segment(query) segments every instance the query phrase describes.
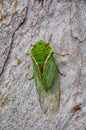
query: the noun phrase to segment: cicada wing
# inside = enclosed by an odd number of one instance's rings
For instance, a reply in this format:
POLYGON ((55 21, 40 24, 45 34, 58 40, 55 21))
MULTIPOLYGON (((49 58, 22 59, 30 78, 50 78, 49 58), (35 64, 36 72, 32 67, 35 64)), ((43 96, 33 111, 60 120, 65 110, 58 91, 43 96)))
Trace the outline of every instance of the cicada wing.
POLYGON ((42 106, 44 106, 46 111, 49 111, 47 112, 52 111, 52 112, 54 111, 58 111, 60 100, 60 79, 58 69, 58 67, 53 56, 51 56, 48 61, 45 68, 44 75, 43 79, 44 85, 43 87, 44 91, 42 89, 43 93, 42 95, 43 101, 42 106))
POLYGON ((60 88, 56 86, 59 85, 60 81, 59 83, 59 80, 55 80, 57 81, 53 84, 53 88, 50 89, 46 92, 42 84, 40 82, 39 84, 39 88, 38 95, 41 107, 44 112, 44 113, 48 113, 57 112, 59 107, 60 97, 60 88))
POLYGON ((40 100, 42 108, 44 111, 45 112, 49 113, 53 112, 57 112, 59 108, 60 98, 60 80, 58 76, 56 79, 55 77, 54 83, 53 83, 51 88, 47 91, 45 91, 44 87, 42 91, 43 92, 40 96, 40 100))
MULTIPOLYGON (((52 80, 52 87, 47 90, 49 91, 46 91, 44 86, 43 85, 43 80, 41 76, 38 68, 34 61, 33 60, 33 64, 34 76, 36 84, 36 87, 37 91, 40 104, 41 107, 45 114, 46 113, 58 111, 60 98, 60 81, 59 77, 57 69, 54 71, 57 71, 57 72, 53 72, 57 74, 55 75, 54 79, 50 79, 52 80)), ((46 76, 45 78, 47 78, 46 76)))

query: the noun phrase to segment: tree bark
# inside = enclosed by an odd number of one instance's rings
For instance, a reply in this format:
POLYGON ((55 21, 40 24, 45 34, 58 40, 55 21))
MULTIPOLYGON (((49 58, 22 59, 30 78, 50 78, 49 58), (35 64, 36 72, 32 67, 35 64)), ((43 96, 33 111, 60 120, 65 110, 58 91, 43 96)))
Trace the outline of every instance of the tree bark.
POLYGON ((4 0, 0 0, 0 130, 70 130, 86 130, 86 0, 45 0, 41 1, 37 0, 20 0, 22 1, 16 0, 15 1, 11 0, 6 1, 4 0), (61 89, 60 100, 60 105, 59 110, 55 113, 49 114, 44 114, 40 106, 37 94, 34 80, 29 80, 33 72, 32 67, 31 57, 26 54, 31 50, 32 46, 40 39, 42 39, 47 42, 50 41, 50 45, 52 46, 54 52, 65 53, 70 54, 64 57, 56 56, 55 57, 60 69, 66 76, 60 76, 60 80, 61 84, 60 89, 61 89))

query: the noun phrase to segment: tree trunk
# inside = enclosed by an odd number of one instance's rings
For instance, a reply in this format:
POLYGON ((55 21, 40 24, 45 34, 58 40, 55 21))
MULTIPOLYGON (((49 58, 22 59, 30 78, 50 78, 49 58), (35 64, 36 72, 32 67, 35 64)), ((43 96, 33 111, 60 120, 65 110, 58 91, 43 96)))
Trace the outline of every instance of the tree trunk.
POLYGON ((86 0, 39 0, 20 0, 22 1, 16 0, 10 0, 6 1, 4 0, 0 0, 0 130, 86 130, 86 0), (60 97, 60 105, 59 109, 56 114, 55 112, 46 114, 42 112, 37 94, 36 87, 34 80, 28 80, 32 75, 33 71, 31 59, 27 54, 31 49, 34 44, 41 39, 47 42, 49 41, 52 48, 54 52, 57 52, 65 54, 70 54, 63 57, 59 56, 55 56, 56 62, 58 63, 60 71, 66 75, 65 77, 60 75, 60 84, 61 82, 60 88, 61 92, 60 97))

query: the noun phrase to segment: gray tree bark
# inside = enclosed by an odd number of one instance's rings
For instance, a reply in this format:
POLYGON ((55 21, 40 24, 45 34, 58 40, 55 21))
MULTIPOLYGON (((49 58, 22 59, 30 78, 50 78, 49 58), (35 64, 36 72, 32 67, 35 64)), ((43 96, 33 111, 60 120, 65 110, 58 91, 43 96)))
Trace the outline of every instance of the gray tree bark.
POLYGON ((0 130, 86 130, 86 70, 86 0, 46 0, 42 1, 28 0, 10 0, 6 1, 4 0, 0 0, 0 130), (61 84, 60 88, 61 90, 60 101, 60 105, 59 110, 55 113, 49 114, 44 114, 40 106, 39 101, 37 95, 36 88, 34 80, 28 80, 31 76, 33 72, 32 67, 31 57, 26 54, 31 50, 32 46, 30 45, 34 45, 38 40, 42 39, 47 42, 52 34, 50 45, 52 46, 53 50, 62 53, 68 53, 69 55, 64 57, 56 56, 55 57, 60 69, 66 76, 60 76, 60 80, 61 84))

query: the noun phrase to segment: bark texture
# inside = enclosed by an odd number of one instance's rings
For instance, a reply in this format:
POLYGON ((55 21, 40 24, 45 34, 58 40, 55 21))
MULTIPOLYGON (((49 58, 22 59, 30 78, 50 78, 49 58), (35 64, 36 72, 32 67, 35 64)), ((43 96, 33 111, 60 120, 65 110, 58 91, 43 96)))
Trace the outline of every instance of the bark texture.
POLYGON ((0 130, 86 130, 86 0, 45 0, 41 1, 37 0, 7 0, 0 0, 0 130), (57 113, 48 114, 44 114, 40 107, 39 101, 37 96, 35 83, 34 80, 28 80, 31 76, 33 72, 32 69, 32 65, 31 58, 26 54, 32 49, 31 45, 33 45, 40 39, 44 39, 47 43, 50 38, 50 43, 54 51, 64 53, 68 53, 69 55, 64 57, 56 56, 55 57, 59 65, 61 72, 65 73, 66 76, 60 76, 61 84, 61 94, 60 107, 57 113))

